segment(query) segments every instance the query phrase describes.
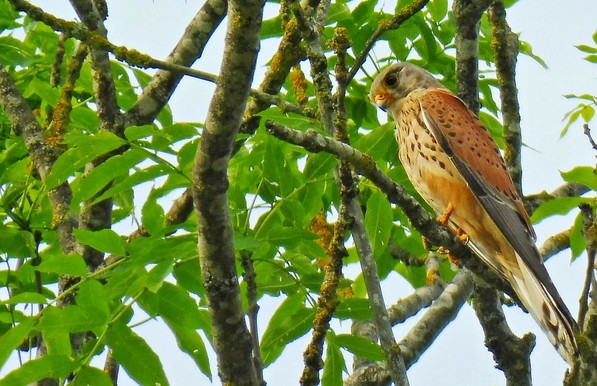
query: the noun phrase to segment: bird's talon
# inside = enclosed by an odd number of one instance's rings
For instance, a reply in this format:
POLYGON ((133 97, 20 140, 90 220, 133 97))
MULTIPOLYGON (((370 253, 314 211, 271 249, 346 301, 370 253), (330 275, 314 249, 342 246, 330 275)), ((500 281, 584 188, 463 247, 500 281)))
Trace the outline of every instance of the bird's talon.
POLYGON ((451 252, 447 251, 447 256, 449 261, 457 267, 460 268, 462 267, 462 260, 458 258, 454 255, 451 252))
POLYGON ((432 251, 433 250, 433 246, 425 236, 422 236, 422 242, 424 249, 428 251, 432 251))
POLYGON ((445 226, 448 224, 450 217, 454 211, 456 209, 455 208, 451 202, 449 202, 447 207, 443 214, 442 215, 438 220, 437 222, 441 225, 445 226))

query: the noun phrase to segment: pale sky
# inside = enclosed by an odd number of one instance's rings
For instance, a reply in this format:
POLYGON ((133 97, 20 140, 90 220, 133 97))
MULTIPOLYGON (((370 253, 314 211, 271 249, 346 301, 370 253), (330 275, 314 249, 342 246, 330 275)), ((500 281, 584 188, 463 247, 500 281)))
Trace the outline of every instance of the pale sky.
MULTIPOLYGON (((596 30, 597 3, 593 0, 579 0, 570 3, 556 0, 537 1, 523 0, 508 11, 508 20, 513 30, 520 33, 520 38, 532 44, 535 53, 546 61, 549 69, 545 69, 528 57, 520 56, 517 75, 522 118, 523 140, 530 148, 523 149, 524 190, 527 195, 544 189, 551 190, 562 184, 559 172, 568 170, 577 165, 595 165, 595 155, 583 134, 581 124, 574 125, 565 138, 559 139, 564 113, 577 105, 561 95, 572 93, 597 95, 597 66, 581 59, 584 55, 573 46, 592 43, 591 36, 596 30)), ((491 355, 484 346, 481 328, 470 306, 465 305, 455 321, 450 324, 433 345, 407 373, 412 386, 442 385, 449 386, 504 385, 505 381, 501 372, 495 369, 491 355)), ((162 59, 167 55, 202 2, 186 0, 129 0, 125 1, 108 1, 110 16, 107 25, 111 41, 162 59)), ((171 333, 161 323, 149 322, 134 330, 144 337, 160 357, 171 385, 209 384, 187 355, 180 352, 171 333)), ((516 308, 506 310, 509 325, 519 335, 531 330, 537 337, 537 344, 532 356, 534 384, 543 386, 560 385, 566 366, 532 318, 516 308)), ((187 78, 180 85, 170 103, 176 121, 204 121, 213 86, 209 83, 187 78)), ((578 300, 586 262, 582 257, 570 266, 570 252, 566 251, 550 260, 547 266, 558 289, 573 315, 577 316, 578 300)), ((303 367, 302 354, 310 334, 287 347, 281 358, 266 370, 265 378, 269 385, 297 385, 303 367)), ((214 73, 219 70, 225 20, 194 68, 214 73)), ((412 290, 396 273, 383 283, 387 305, 408 294, 412 290)), ((559 217, 536 225, 539 245, 548 236, 571 226, 571 217, 559 217)), ((68 3, 50 0, 32 2, 61 17, 75 18, 68 3)), ((277 42, 269 39, 262 46, 255 86, 259 82, 277 42)), ((280 299, 264 301, 259 315, 261 334, 280 299)), ((414 324, 412 320, 395 329, 398 340, 414 324)), ((121 370, 119 385, 135 385, 121 370)), ((215 358, 211 355, 214 384, 219 385, 215 358)), ((333 326, 337 332, 349 332, 350 323, 333 326)), ((0 377, 8 372, 9 363, 0 372, 0 377)), ((347 271, 356 275, 356 266, 347 271)), ((272 4, 267 10, 276 12, 272 4)))

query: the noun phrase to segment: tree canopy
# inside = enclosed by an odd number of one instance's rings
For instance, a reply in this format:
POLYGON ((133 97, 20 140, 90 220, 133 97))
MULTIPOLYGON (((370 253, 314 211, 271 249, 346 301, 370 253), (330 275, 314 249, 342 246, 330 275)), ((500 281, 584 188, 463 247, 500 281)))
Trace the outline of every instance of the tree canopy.
MULTIPOLYGON (((233 385, 279 384, 280 380, 264 378, 262 369, 283 358, 286 347, 300 337, 309 336, 301 379, 285 381, 305 385, 408 385, 408 371, 470 300, 485 334, 485 344, 510 385, 531 385, 532 333, 518 338, 509 328, 501 305, 518 303, 508 284, 481 264, 460 240, 439 224, 412 187, 398 159, 393 122, 383 123, 368 95, 375 70, 395 61, 410 61, 430 71, 477 113, 500 147, 519 191, 522 182, 520 113, 515 72, 520 54, 546 65, 509 26, 505 11, 517 1, 398 0, 391 13, 377 0, 348 1, 268 2, 277 14, 264 16, 265 1, 205 0, 167 57, 157 58, 110 41, 106 23, 110 14, 105 0, 70 0, 78 20, 64 20, 25 0, 0 0, 0 339, 1 385, 116 385, 121 369, 140 385, 170 384, 158 354, 138 328, 151 319, 167 327, 181 352, 190 357, 207 379, 233 385), (196 122, 177 121, 168 103, 184 76, 215 84, 215 92, 196 101, 209 106, 207 114, 196 122), (209 73, 195 65, 220 24, 226 29, 219 74, 209 73), (396 272, 413 287, 394 305, 385 304, 380 283, 396 272), (276 42, 260 85, 253 87, 258 48, 267 40, 276 42), (446 247, 462 262, 458 270, 442 255, 424 248, 422 235, 433 245, 446 247), (258 315, 264 300, 275 298, 279 304, 265 324, 258 315), (398 336, 391 327, 418 315, 412 330, 398 336), (334 329, 338 322, 351 326, 351 333, 334 329), (211 352, 216 355, 218 374, 212 374, 211 352), (354 278, 344 273, 359 266, 354 278)), ((580 355, 569 373, 561 377, 567 385, 596 384, 597 324, 595 277, 595 165, 581 165, 561 173, 563 183, 557 190, 525 195, 525 205, 534 222, 571 212, 567 230, 553 235, 540 247, 544 260, 564 250, 587 265, 578 318, 580 355)), ((587 141, 579 145, 597 151, 590 129, 597 103, 596 95, 566 95, 579 104, 565 116, 561 136, 584 125, 587 141)), ((589 43, 577 46, 590 63, 597 63, 597 31, 589 43)))

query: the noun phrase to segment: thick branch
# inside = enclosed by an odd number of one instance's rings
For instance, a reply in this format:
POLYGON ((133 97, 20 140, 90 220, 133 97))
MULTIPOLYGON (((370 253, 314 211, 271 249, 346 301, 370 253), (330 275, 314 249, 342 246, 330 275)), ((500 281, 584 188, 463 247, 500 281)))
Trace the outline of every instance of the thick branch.
MULTIPOLYGON (((11 121, 16 134, 22 137, 38 173, 43 181, 47 178, 54 163, 58 156, 58 150, 47 142, 43 134, 43 130, 39 125, 29 106, 17 89, 14 83, 4 68, 0 66, 0 105, 11 121)), ((76 220, 68 211, 72 197, 70 187, 66 182, 51 190, 48 194, 53 210, 53 225, 57 232, 63 252, 67 254, 81 252, 81 246, 74 237, 73 230, 78 225, 76 220)))
POLYGON ((476 115, 479 111, 478 64, 478 56, 479 50, 478 46, 479 24, 481 16, 493 0, 455 0, 453 6, 453 10, 456 23, 456 35, 455 42, 457 54, 456 61, 457 94, 476 115))
POLYGON ((532 213, 543 203, 550 200, 561 197, 577 197, 586 193, 591 190, 585 185, 574 183, 566 183, 561 186, 550 193, 545 191, 535 194, 529 195, 524 197, 524 201, 525 207, 528 213, 532 213))
MULTIPOLYGON (((465 270, 457 274, 453 281, 449 284, 417 323, 405 336, 399 344, 401 352, 404 358, 407 369, 418 360, 422 354, 435 340, 440 333, 455 317, 472 292, 473 282, 471 273, 465 270)), ((345 381, 345 385, 390 385, 390 374, 385 365, 380 363, 373 363, 365 361, 359 361, 353 372, 345 381)), ((368 323, 358 323, 353 328, 353 333, 375 340, 376 336, 375 332, 368 323)))
POLYGON ((325 266, 325 277, 322 284, 313 326, 312 338, 304 354, 305 367, 300 379, 300 385, 317 385, 319 381, 319 371, 323 366, 322 356, 325 336, 329 328, 329 324, 338 303, 337 291, 342 273, 342 259, 348 255, 344 245, 346 233, 350 224, 350 215, 348 209, 348 205, 354 198, 357 192, 352 180, 351 171, 347 163, 343 162, 339 169, 340 180, 348 182, 341 192, 341 204, 338 219, 335 224, 333 236, 329 247, 326 252, 330 262, 325 266))
POLYGON ((484 331, 486 347, 492 352, 498 368, 504 372, 508 386, 523 385, 532 385, 531 376, 530 353, 535 344, 535 336, 530 333, 525 334, 522 338, 518 338, 511 330, 506 322, 501 303, 497 291, 484 283, 479 278, 475 278, 475 291, 473 307, 484 331))
POLYGON ((504 137, 506 145, 504 156, 507 165, 518 192, 522 192, 522 182, 521 151, 522 143, 520 122, 521 118, 519 109, 518 94, 515 76, 518 51, 518 35, 512 32, 506 20, 506 13, 503 1, 497 0, 491 4, 488 14, 489 19, 492 24, 492 32, 493 36, 491 46, 495 53, 495 65, 500 90, 501 108, 504 130, 504 137))
MULTIPOLYGON (((188 67, 198 59, 202 54, 206 44, 226 14, 226 0, 207 0, 191 21, 175 47, 164 62, 188 67)), ((158 70, 143 91, 136 103, 124 116, 125 126, 146 124, 151 123, 167 102, 176 88, 184 73, 166 70, 158 70)))
MULTIPOLYGON (((109 59, 108 50, 102 47, 89 47, 91 55, 91 63, 93 70, 95 99, 100 125, 100 129, 110 131, 120 135, 123 133, 123 128, 116 124, 120 114, 120 109, 117 103, 116 96, 116 90, 109 59)), ((107 8, 102 8, 98 9, 95 2, 88 0, 69 0, 77 14, 89 31, 93 31, 105 38, 108 34, 103 22, 107 14, 107 8)), ((104 2, 98 2, 106 6, 104 2)))
POLYGON ((209 305, 213 331, 214 348, 217 354, 220 377, 223 383, 239 385, 255 385, 258 381, 252 357, 252 341, 244 319, 234 253, 233 234, 227 194, 229 182, 227 176, 228 165, 234 140, 239 127, 249 94, 259 46, 263 6, 263 0, 243 1, 231 0, 228 4, 229 19, 222 66, 218 84, 210 105, 201 143, 196 155, 193 173, 193 199, 198 221, 198 245, 202 277, 209 305))

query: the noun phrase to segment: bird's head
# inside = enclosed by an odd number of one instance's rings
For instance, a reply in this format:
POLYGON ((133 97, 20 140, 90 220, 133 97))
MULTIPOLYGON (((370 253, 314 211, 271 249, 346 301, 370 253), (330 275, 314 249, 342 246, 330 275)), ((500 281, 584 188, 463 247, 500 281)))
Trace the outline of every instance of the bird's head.
POLYGON ((410 63, 402 62, 392 65, 380 72, 375 79, 370 90, 370 99, 375 105, 385 111, 394 111, 397 104, 410 93, 418 89, 441 88, 443 87, 430 73, 423 69, 410 63))

